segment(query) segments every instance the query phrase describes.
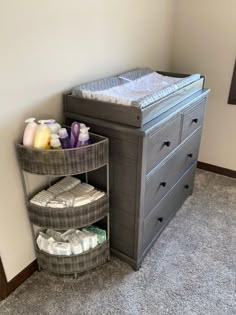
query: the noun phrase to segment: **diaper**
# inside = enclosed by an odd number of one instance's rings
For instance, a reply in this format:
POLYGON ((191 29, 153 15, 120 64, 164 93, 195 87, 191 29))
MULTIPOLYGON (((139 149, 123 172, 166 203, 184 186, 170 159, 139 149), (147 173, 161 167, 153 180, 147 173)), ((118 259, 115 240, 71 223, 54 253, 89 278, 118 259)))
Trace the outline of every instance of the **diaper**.
POLYGON ((96 234, 98 239, 98 244, 103 244, 101 243, 105 242, 106 238, 106 231, 93 225, 86 227, 86 231, 87 230, 90 232, 92 232, 96 234))
POLYGON ((61 242, 54 242, 51 247, 54 255, 63 255, 68 256, 72 254, 71 245, 69 243, 61 242))
POLYGON ((61 233, 57 231, 55 231, 51 229, 47 229, 46 231, 46 235, 50 236, 51 237, 56 241, 59 242, 63 241, 61 235, 61 233))
POLYGON ((61 239, 64 241, 68 241, 70 235, 76 232, 76 229, 70 229, 68 230, 62 234, 61 235, 61 239))
POLYGON ((54 193, 56 195, 57 195, 63 192, 68 191, 75 187, 76 185, 80 184, 81 181, 74 177, 68 176, 64 178, 50 187, 49 187, 47 191, 54 193))
POLYGON ((89 231, 85 229, 81 230, 86 234, 84 235, 87 235, 89 239, 90 247, 91 249, 95 248, 98 244, 98 239, 97 234, 96 234, 93 232, 89 231))
POLYGON ((71 246, 71 247, 73 254, 77 255, 82 253, 83 251, 82 245, 80 240, 76 233, 76 232, 72 233, 68 235, 68 240, 71 246))
POLYGON ((42 232, 40 232, 37 238, 36 242, 38 246, 39 249, 46 252, 50 254, 53 254, 52 244, 56 241, 51 237, 42 232))
POLYGON ((33 197, 30 201, 32 203, 39 206, 45 206, 43 207, 47 206, 47 203, 51 201, 55 196, 53 193, 48 191, 43 190, 41 191, 33 197))
POLYGON ((79 230, 76 230, 76 233, 78 238, 81 243, 83 251, 88 251, 90 248, 90 240, 88 236, 84 233, 79 230))

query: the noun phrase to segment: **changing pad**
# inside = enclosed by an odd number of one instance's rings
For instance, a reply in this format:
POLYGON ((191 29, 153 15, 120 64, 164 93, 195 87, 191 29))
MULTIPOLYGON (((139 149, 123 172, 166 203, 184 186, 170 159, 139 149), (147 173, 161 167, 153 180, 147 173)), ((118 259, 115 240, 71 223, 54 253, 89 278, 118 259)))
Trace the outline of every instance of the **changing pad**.
POLYGON ((74 96, 106 102, 115 103, 128 106, 132 106, 140 108, 144 108, 178 90, 190 84, 195 81, 199 80, 201 74, 194 74, 183 78, 164 76, 148 68, 141 68, 126 72, 120 75, 115 77, 111 77, 79 85, 72 90, 72 95, 74 96))

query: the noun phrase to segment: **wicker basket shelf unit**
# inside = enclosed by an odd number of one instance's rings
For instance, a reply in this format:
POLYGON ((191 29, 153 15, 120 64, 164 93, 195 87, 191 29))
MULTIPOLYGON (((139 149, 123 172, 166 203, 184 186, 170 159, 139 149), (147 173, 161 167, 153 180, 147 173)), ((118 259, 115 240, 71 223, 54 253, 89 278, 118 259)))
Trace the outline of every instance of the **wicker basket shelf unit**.
MULTIPOLYGON (((25 196, 25 200, 30 221, 32 225, 32 232, 34 224, 42 229, 49 228, 57 230, 66 230, 72 228, 81 228, 99 221, 106 218, 106 226, 107 240, 93 249, 78 255, 64 256, 52 255, 40 250, 37 246, 36 241, 34 243, 39 269, 43 269, 56 274, 74 274, 76 277, 78 273, 94 268, 110 259, 110 242, 109 219, 109 143, 107 138, 90 132, 91 144, 83 147, 63 150, 40 150, 26 147, 21 144, 16 144, 16 153, 20 168, 25 196), (76 207, 62 208, 54 208, 38 206, 30 202, 31 196, 26 184, 26 173, 41 175, 46 175, 49 179, 48 183, 51 183, 51 178, 72 175, 86 174, 86 180, 88 183, 88 174, 102 167, 106 167, 106 194, 101 198, 88 204, 76 207)), ((36 235, 33 233, 34 241, 36 235)))

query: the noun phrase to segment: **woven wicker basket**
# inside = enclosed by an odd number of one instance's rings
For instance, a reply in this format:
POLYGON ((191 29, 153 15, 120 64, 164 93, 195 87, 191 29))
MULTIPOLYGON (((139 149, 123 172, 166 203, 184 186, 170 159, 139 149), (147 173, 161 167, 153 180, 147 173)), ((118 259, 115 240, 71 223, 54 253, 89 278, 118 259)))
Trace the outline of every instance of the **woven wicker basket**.
POLYGON ((38 206, 31 203, 27 201, 27 205, 30 221, 34 224, 46 228, 62 229, 77 228, 88 225, 100 220, 108 214, 109 210, 109 198, 106 194, 105 196, 97 200, 85 205, 77 207, 65 208, 54 208, 38 206))
POLYGON ((24 146, 20 144, 16 144, 16 148, 18 160, 22 169, 23 170, 31 173, 43 175, 53 175, 58 176, 78 174, 87 172, 98 168, 108 163, 108 139, 102 136, 90 133, 90 137, 92 144, 83 147, 63 150, 42 150, 30 148, 24 146))
POLYGON ((78 255, 64 256, 52 255, 40 250, 36 247, 36 253, 38 261, 39 267, 48 271, 55 274, 73 274, 83 272, 93 268, 104 263, 108 260, 109 250, 109 241, 107 240, 102 244, 91 250, 78 255))

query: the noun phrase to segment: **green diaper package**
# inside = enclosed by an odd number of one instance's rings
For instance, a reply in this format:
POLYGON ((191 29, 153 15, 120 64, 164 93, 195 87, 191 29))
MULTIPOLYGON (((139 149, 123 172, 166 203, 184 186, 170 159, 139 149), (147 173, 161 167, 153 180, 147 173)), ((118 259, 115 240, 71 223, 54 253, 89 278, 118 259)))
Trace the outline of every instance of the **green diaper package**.
POLYGON ((85 228, 87 229, 85 230, 90 231, 96 234, 97 234, 98 242, 99 244, 103 244, 101 243, 105 242, 106 238, 106 231, 102 229, 97 227, 98 226, 91 225, 85 228))

